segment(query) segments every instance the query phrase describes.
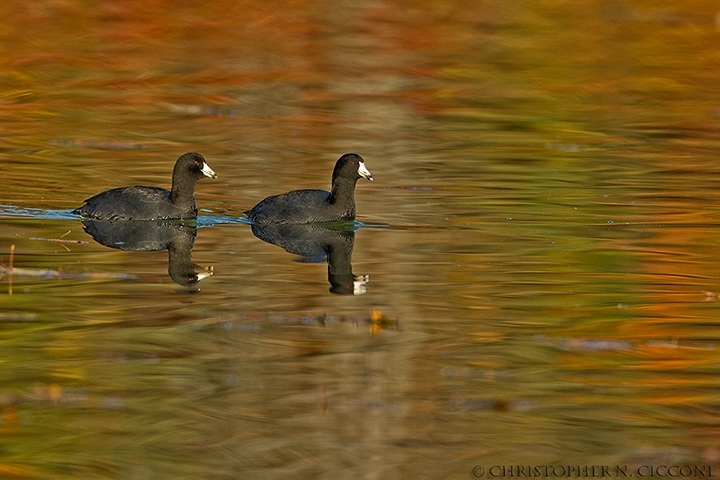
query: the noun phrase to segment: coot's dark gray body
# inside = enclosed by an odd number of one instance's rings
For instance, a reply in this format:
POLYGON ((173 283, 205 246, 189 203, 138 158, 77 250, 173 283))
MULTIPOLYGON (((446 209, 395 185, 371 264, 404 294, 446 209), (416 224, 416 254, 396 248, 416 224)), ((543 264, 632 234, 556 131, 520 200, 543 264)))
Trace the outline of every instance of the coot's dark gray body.
POLYGON ((105 191, 85 200, 85 204, 73 211, 84 218, 102 220, 149 220, 182 219, 193 218, 197 216, 197 208, 194 195, 194 189, 198 180, 206 176, 216 179, 216 174, 207 164, 203 156, 198 153, 191 152, 183 155, 178 159, 173 170, 172 183, 172 190, 167 190, 159 187, 135 186, 116 188, 105 191))
POLYGON ((257 224, 304 224, 350 220, 354 220, 356 211, 354 197, 354 191, 357 180, 363 178, 373 181, 372 176, 365 166, 363 158, 359 155, 352 153, 341 156, 337 161, 333 172, 332 183, 332 192, 318 189, 297 190, 265 198, 251 209, 243 213, 252 221, 257 224))

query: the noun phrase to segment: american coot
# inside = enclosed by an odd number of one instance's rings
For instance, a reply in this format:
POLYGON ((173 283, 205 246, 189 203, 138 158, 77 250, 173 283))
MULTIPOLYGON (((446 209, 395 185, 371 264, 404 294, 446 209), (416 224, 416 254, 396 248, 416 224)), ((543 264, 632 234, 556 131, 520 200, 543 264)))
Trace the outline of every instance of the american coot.
POLYGON ((352 153, 348 153, 341 156, 336 163, 332 178, 332 192, 316 189, 297 190, 265 198, 250 210, 244 212, 247 217, 256 224, 299 224, 351 220, 355 219, 355 212, 354 191, 357 180, 362 177, 372 181, 372 176, 364 164, 363 158, 359 155, 352 153))
POLYGON ((197 214, 197 208, 194 195, 194 189, 197 181, 205 176, 213 178, 218 177, 215 173, 207 164, 203 156, 199 153, 189 152, 179 157, 173 170, 171 191, 157 187, 135 186, 116 188, 105 191, 85 200, 85 204, 72 212, 86 218, 104 220, 141 220, 182 219, 195 218, 197 214))

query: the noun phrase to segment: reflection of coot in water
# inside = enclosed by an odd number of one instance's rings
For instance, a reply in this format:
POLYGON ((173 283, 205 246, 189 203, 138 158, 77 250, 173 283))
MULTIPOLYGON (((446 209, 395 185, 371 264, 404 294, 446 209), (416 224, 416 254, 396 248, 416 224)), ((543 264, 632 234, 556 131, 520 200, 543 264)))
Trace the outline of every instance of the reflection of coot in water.
POLYGON ((173 169, 171 190, 156 187, 140 186, 121 187, 105 191, 85 200, 85 204, 72 212, 86 218, 104 220, 151 220, 196 218, 197 214, 197 208, 194 195, 195 186, 199 179, 206 177, 216 178, 216 174, 207 164, 203 156, 198 153, 190 152, 179 157, 173 169))
POLYGON ((123 221, 113 222, 85 219, 83 223, 84 229, 97 242, 108 247, 129 251, 157 251, 168 250, 168 274, 174 282, 184 286, 193 286, 206 277, 212 275, 212 271, 195 272, 203 268, 192 262, 191 253, 196 237, 196 227, 177 222, 149 221, 123 221))
POLYGON ((328 261, 328 279, 331 285, 330 291, 339 294, 351 294, 358 295, 366 293, 366 285, 369 281, 369 275, 353 275, 352 270, 352 253, 354 245, 354 230, 350 229, 346 230, 333 229, 321 224, 275 224, 261 225, 253 224, 251 228, 254 235, 265 242, 279 246, 289 252, 301 256, 303 261, 312 262, 319 262, 328 261))
POLYGON ((358 154, 348 153, 340 157, 337 161, 333 171, 331 192, 317 189, 296 190, 281 194, 268 197, 261 201, 250 210, 244 212, 251 221, 257 224, 302 224, 354 220, 355 214, 354 190, 358 179, 365 178, 372 181, 372 176, 365 166, 363 158, 358 154))

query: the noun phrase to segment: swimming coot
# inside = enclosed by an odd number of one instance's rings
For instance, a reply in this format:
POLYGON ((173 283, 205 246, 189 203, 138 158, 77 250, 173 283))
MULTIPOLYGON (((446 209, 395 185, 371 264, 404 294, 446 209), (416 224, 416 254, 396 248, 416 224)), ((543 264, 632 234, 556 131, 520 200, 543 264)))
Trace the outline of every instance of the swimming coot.
POLYGON ((349 220, 353 220, 355 216, 354 190, 357 180, 362 177, 372 181, 372 175, 365 166, 363 158, 359 155, 352 153, 343 154, 337 161, 332 176, 332 192, 316 189, 297 190, 265 198, 250 210, 244 212, 247 217, 256 224, 302 224, 349 220))
POLYGON ((218 177, 215 173, 207 164, 203 156, 199 153, 189 152, 179 157, 173 170, 171 191, 157 187, 135 186, 116 188, 105 191, 85 200, 85 204, 72 212, 86 218, 104 220, 147 220, 196 218, 197 214, 197 208, 194 196, 194 189, 197 181, 205 176, 213 178, 218 177))

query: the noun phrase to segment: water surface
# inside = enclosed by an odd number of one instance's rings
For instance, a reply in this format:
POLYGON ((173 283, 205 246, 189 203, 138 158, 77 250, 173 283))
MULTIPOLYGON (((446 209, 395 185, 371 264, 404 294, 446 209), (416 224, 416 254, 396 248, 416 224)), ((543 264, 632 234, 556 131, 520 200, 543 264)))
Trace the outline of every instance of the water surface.
POLYGON ((4 187, 0 199, 0 443, 2 476, 33 478, 471 478, 476 465, 602 465, 635 468, 645 465, 717 465, 720 349, 717 331, 720 287, 718 165, 718 6, 710 1, 661 6, 638 1, 534 2, 339 2, 217 2, 201 7, 150 2, 73 2, 3 3, 6 30, 0 37, 0 149, 4 187), (168 275, 168 251, 126 251, 96 243, 70 211, 98 191, 127 184, 168 186, 174 159, 188 150, 202 153, 220 178, 200 181, 196 191, 200 212, 190 253, 197 270, 213 273, 189 288, 168 275), (362 154, 376 181, 357 183, 358 227, 352 237, 351 271, 368 277, 363 295, 332 294, 327 262, 309 260, 256 237, 241 213, 265 196, 297 188, 328 188, 334 160, 349 150, 362 154))

